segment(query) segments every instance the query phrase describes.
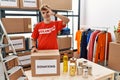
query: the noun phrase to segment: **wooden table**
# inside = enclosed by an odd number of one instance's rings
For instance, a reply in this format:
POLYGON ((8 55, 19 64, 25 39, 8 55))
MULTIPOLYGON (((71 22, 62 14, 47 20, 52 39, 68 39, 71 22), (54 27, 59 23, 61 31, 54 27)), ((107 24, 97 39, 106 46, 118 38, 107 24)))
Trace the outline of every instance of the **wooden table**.
MULTIPOLYGON (((81 76, 76 74, 75 76, 69 76, 69 72, 67 73, 63 73, 62 69, 63 71, 62 66, 63 66, 61 62, 60 66, 61 68, 60 69, 61 73, 60 71, 60 76, 52 76, 38 77, 32 77, 31 74, 31 70, 25 72, 29 80, 104 80, 109 79, 110 80, 114 80, 114 73, 116 72, 107 68, 97 64, 87 60, 89 65, 92 65, 92 69, 93 67, 92 72, 92 76, 89 75, 88 78, 83 78, 81 74, 81 76)), ((83 61, 87 59, 80 58, 82 59, 78 59, 77 62, 79 61, 83 61)))

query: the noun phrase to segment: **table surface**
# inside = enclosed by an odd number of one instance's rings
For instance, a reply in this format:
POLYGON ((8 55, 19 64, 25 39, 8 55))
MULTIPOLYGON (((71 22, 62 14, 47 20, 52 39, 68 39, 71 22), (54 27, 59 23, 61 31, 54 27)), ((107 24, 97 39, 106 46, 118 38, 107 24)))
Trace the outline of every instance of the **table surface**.
MULTIPOLYGON (((60 67, 60 76, 46 76, 42 77, 44 76, 40 77, 32 77, 31 72, 31 70, 25 71, 26 74, 29 80, 103 80, 108 78, 112 78, 109 80, 114 80, 113 77, 114 79, 114 75, 115 71, 112 70, 97 64, 87 60, 89 66, 90 64, 92 67, 92 76, 88 75, 88 78, 83 78, 82 75, 78 75, 76 74, 75 76, 71 76, 70 77, 69 72, 65 73, 63 73, 63 67, 62 69, 63 64, 61 62, 60 67)), ((87 59, 80 58, 82 59, 77 59, 77 62, 81 61, 85 61, 87 59)), ((69 67, 68 68, 69 70, 69 67)))

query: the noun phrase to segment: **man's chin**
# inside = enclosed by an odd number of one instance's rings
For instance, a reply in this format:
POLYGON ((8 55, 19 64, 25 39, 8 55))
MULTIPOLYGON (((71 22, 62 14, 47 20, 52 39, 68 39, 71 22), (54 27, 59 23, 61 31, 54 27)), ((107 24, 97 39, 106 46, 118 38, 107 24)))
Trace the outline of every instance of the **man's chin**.
POLYGON ((49 20, 50 20, 50 17, 48 17, 44 19, 49 20))

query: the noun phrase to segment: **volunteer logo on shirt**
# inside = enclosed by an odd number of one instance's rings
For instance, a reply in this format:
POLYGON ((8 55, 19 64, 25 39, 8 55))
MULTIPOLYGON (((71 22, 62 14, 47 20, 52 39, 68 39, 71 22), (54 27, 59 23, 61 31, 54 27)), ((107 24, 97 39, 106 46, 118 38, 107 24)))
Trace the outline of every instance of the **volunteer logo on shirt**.
POLYGON ((39 34, 48 34, 55 30, 56 29, 54 25, 53 27, 44 29, 39 29, 38 32, 39 30, 39 34))

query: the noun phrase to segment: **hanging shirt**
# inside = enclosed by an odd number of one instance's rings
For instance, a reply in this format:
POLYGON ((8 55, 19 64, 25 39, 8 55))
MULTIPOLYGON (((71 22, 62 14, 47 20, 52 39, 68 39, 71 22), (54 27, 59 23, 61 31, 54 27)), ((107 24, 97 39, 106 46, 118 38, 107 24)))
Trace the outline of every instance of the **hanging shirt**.
POLYGON ((109 42, 111 42, 112 41, 111 36, 111 34, 110 33, 102 32, 102 33, 98 35, 98 37, 96 49, 95 59, 95 63, 98 63, 98 61, 103 62, 105 59, 105 55, 109 55, 108 54, 108 50, 109 42), (108 34, 107 39, 108 37, 107 46, 106 45, 106 34, 108 34), (105 54, 105 50, 107 47, 107 53, 105 54))
POLYGON ((60 21, 52 21, 48 24, 46 24, 43 22, 38 23, 35 27, 33 32, 31 36, 33 39, 38 40, 38 48, 39 50, 52 49, 58 49, 57 39, 57 35, 58 31, 65 27, 66 25, 61 24, 64 22, 60 21))
POLYGON ((95 31, 91 34, 88 46, 88 50, 87 59, 91 61, 93 60, 93 54, 94 44, 96 36, 100 31, 97 30, 95 31))
POLYGON ((87 59, 87 46, 89 38, 88 38, 90 35, 92 31, 90 30, 92 29, 88 29, 88 30, 83 32, 82 34, 81 43, 81 47, 80 58, 84 58, 87 59))
POLYGON ((80 46, 82 33, 79 29, 76 33, 76 35, 75 39, 77 42, 77 53, 80 54, 80 46))

